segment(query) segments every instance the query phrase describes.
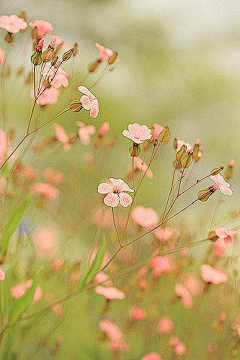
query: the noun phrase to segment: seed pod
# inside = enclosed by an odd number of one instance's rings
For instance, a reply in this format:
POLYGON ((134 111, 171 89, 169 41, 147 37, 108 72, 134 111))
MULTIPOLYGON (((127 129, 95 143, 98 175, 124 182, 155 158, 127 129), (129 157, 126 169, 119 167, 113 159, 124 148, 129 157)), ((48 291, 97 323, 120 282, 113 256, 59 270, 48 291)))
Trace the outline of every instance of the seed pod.
POLYGON ((192 161, 193 158, 192 153, 187 153, 181 160, 182 167, 184 168, 184 169, 189 167, 191 165, 192 161))
POLYGON ((99 61, 96 61, 94 62, 90 64, 89 64, 88 68, 88 72, 93 73, 96 71, 99 65, 99 61))
POLYGON ((165 126, 159 135, 158 140, 161 142, 165 143, 169 142, 171 135, 170 131, 168 126, 165 126))
POLYGON ((210 174, 213 176, 214 176, 220 173, 224 168, 222 165, 221 167, 219 167, 212 169, 210 174))
POLYGON ((108 60, 108 64, 111 65, 115 62, 118 56, 118 52, 116 51, 114 51, 112 55, 108 60))
POLYGON ((215 231, 210 231, 208 235, 208 237, 211 241, 216 242, 214 241, 218 240, 219 237, 217 236, 215 231))
POLYGON ((41 64, 42 63, 42 59, 41 54, 39 54, 35 52, 31 57, 31 61, 33 64, 33 65, 37 66, 41 64))
POLYGON ((5 42, 9 44, 12 43, 14 38, 12 33, 8 32, 6 36, 5 37, 5 42))
POLYGON ((70 108, 71 111, 75 112, 79 112, 82 108, 82 104, 79 102, 75 102, 71 103, 69 108, 70 108))
POLYGON ((209 198, 215 191, 215 189, 211 187, 204 189, 199 191, 198 194, 198 199, 203 202, 206 202, 209 198))
POLYGON ((132 157, 136 157, 139 156, 140 152, 141 152, 139 144, 133 143, 133 145, 129 150, 130 154, 132 157))
POLYGON ((71 49, 70 49, 64 53, 62 57, 62 61, 66 61, 70 59, 73 54, 74 50, 72 47, 71 49))

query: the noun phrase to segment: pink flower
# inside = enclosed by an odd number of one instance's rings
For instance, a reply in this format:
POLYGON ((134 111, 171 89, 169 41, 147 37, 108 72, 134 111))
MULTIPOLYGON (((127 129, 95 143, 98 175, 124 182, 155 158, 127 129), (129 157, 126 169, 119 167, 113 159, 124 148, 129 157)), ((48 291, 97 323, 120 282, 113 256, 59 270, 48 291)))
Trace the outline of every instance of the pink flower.
POLYGON ((122 340, 123 338, 123 334, 119 327, 111 321, 106 319, 99 321, 99 327, 102 331, 106 333, 107 337, 111 340, 115 341, 122 340))
POLYGON ((65 42, 64 39, 56 35, 51 35, 52 41, 55 41, 58 48, 59 45, 62 45, 62 48, 66 49, 64 50, 69 50, 71 48, 70 45, 65 42))
POLYGON ((58 248, 57 236, 55 232, 51 229, 47 229, 43 228, 44 229, 38 229, 34 230, 32 238, 33 238, 33 242, 36 249, 37 254, 41 257, 44 258, 51 258, 55 256, 57 252, 58 248))
POLYGON ((146 173, 146 176, 151 179, 153 178, 153 174, 151 170, 147 164, 139 157, 134 157, 135 167, 134 165, 134 170, 137 171, 143 171, 141 172, 146 173))
POLYGON ((105 286, 112 286, 112 281, 111 281, 109 276, 103 272, 100 272, 96 274, 93 280, 96 283, 104 283, 105 286))
POLYGON ((219 238, 224 240, 226 244, 232 243, 234 239, 234 235, 238 232, 237 231, 225 229, 226 228, 216 228, 216 231, 215 229, 216 234, 219 238))
POLYGON ((109 122, 104 122, 101 126, 99 130, 99 136, 102 137, 109 131, 110 127, 110 126, 109 122))
POLYGON ((58 68, 58 70, 56 68, 52 67, 50 62, 48 62, 45 66, 42 72, 42 75, 45 76, 47 75, 49 77, 49 81, 53 87, 57 88, 64 87, 64 88, 68 87, 69 83, 68 78, 68 73, 61 69, 61 67, 58 68))
POLYGON ((151 263, 153 268, 153 273, 155 276, 159 276, 165 273, 167 273, 173 270, 173 265, 171 260, 169 256, 167 255, 163 256, 157 256, 153 258, 151 263))
POLYGON ((193 151, 193 150, 192 146, 188 143, 185 142, 181 140, 177 140, 177 146, 176 150, 177 152, 183 147, 181 146, 186 146, 186 151, 192 153, 193 151))
POLYGON ((100 44, 97 42, 96 41, 95 45, 99 51, 98 59, 100 62, 106 60, 107 60, 113 55, 113 51, 110 49, 104 47, 100 44))
POLYGON ((24 283, 18 284, 11 288, 10 291, 13 298, 17 299, 23 296, 26 292, 31 286, 32 286, 33 282, 31 278, 24 283))
POLYGON ((172 332, 173 328, 173 322, 171 318, 167 317, 161 317, 163 318, 159 319, 158 324, 158 330, 160 334, 168 334, 172 332))
POLYGON ((63 183, 65 180, 65 175, 60 172, 54 169, 50 168, 46 168, 44 171, 44 175, 47 181, 55 185, 63 183))
POLYGON ((170 345, 174 347, 174 352, 176 355, 180 355, 180 356, 185 354, 187 349, 186 348, 185 344, 184 344, 180 341, 178 337, 172 337, 170 340, 170 345))
POLYGON ((5 273, 3 269, 1 267, 0 270, 0 281, 4 281, 5 279, 5 273))
POLYGON ((80 122, 77 122, 77 126, 81 127, 80 128, 78 131, 78 135, 83 144, 83 145, 87 146, 90 142, 90 136, 95 134, 95 127, 92 125, 87 126, 83 123, 85 122, 78 121, 80 122))
POLYGON ((39 194, 47 198, 51 199, 56 198, 59 196, 59 192, 57 188, 54 186, 50 184, 44 183, 35 183, 31 188, 32 192, 38 194, 39 194))
POLYGON ((163 242, 167 242, 173 238, 176 237, 178 237, 178 232, 176 230, 169 228, 162 228, 160 227, 154 231, 154 234, 157 239, 162 241, 163 242))
POLYGON ((102 183, 98 185, 98 193, 101 194, 107 194, 104 198, 104 203, 108 206, 112 207, 113 208, 117 206, 118 206, 119 202, 123 207, 127 207, 128 206, 132 203, 132 199, 130 195, 125 193, 126 192, 134 192, 134 190, 129 187, 123 180, 119 179, 109 178, 110 182, 111 183, 102 183))
POLYGON ((137 321, 145 319, 147 315, 145 311, 141 308, 138 306, 132 306, 131 311, 131 316, 133 320, 137 321))
POLYGON ((55 131, 55 135, 57 140, 61 142, 62 142, 63 146, 66 151, 70 149, 70 147, 69 138, 64 129, 61 125, 57 124, 54 125, 55 131))
POLYGON ((201 266, 201 275, 204 281, 205 281, 208 283, 217 284, 226 283, 228 278, 227 274, 221 270, 219 269, 217 269, 207 264, 205 264, 201 266))
POLYGON ((0 65, 2 65, 4 61, 4 51, 0 46, 0 65))
POLYGON ((37 175, 37 172, 33 167, 29 166, 24 166, 24 168, 22 170, 23 174, 26 178, 30 180, 34 179, 37 175))
POLYGON ((126 297, 124 293, 118 289, 114 287, 106 287, 98 285, 95 289, 95 292, 99 295, 101 295, 105 297, 106 299, 110 300, 117 299, 122 300, 126 297))
MULTIPOLYGON (((40 93, 44 90, 44 91, 41 95, 37 100, 37 103, 42 106, 44 106, 50 104, 56 104, 58 101, 59 94, 59 90, 56 88, 52 87, 46 90, 45 91, 43 87, 40 91, 40 93)), ((32 95, 33 97, 33 94, 32 95)))
POLYGON ((79 86, 78 89, 80 92, 84 94, 80 99, 80 101, 84 109, 89 110, 90 110, 90 117, 95 118, 98 116, 99 110, 99 104, 97 99, 87 88, 83 86, 79 86))
POLYGON ((155 352, 151 352, 151 353, 146 354, 142 356, 141 360, 163 360, 163 359, 159 354, 155 352))
POLYGON ((3 161, 6 154, 7 154, 8 138, 6 132, 4 130, 0 129, 0 163, 1 165, 3 161))
POLYGON ((154 141, 156 138, 157 140, 159 136, 163 129, 163 127, 159 124, 155 123, 152 125, 153 133, 153 137, 154 141))
POLYGON ((151 131, 146 125, 140 125, 137 123, 133 123, 135 124, 129 124, 128 129, 129 130, 124 130, 122 133, 123 135, 131 140, 136 144, 140 144, 147 140, 151 139, 152 136, 151 131))
POLYGON ((39 286, 37 286, 35 290, 34 296, 33 299, 34 302, 40 301, 42 297, 43 293, 42 288, 39 286))
POLYGON ((218 188, 220 192, 224 195, 232 196, 232 190, 229 183, 224 180, 223 176, 219 175, 221 174, 216 174, 218 175, 210 176, 211 179, 214 183, 216 187, 217 190, 218 188))
POLYGON ((182 303, 183 307, 187 308, 191 308, 193 304, 193 301, 192 296, 190 292, 186 287, 179 283, 178 282, 175 286, 175 291, 177 295, 177 296, 181 297, 182 301, 182 303))
POLYGON ((18 17, 17 15, 13 15, 7 16, 8 15, 4 15, 0 17, 0 28, 3 28, 10 33, 14 34, 19 32, 22 30, 26 29, 28 25, 27 24, 23 19, 18 17))
POLYGON ((40 20, 35 20, 33 23, 29 23, 29 26, 33 28, 36 28, 37 32, 37 36, 39 40, 40 39, 44 37, 47 33, 53 30, 53 27, 51 23, 46 21, 40 20))
POLYGON ((214 253, 217 258, 221 258, 224 254, 227 248, 227 245, 223 238, 219 238, 218 240, 214 242, 213 247, 214 253))
POLYGON ((134 208, 131 215, 133 219, 139 226, 144 227, 153 227, 157 224, 158 220, 158 215, 156 211, 152 208, 148 208, 143 206, 138 206, 134 208))

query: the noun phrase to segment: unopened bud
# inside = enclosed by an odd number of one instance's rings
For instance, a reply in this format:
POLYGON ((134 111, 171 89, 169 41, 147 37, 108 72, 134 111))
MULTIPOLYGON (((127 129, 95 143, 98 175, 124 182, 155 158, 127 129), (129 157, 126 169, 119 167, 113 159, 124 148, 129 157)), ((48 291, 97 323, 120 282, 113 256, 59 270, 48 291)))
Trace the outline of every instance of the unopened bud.
POLYGON ((165 143, 169 142, 171 135, 170 131, 168 126, 165 126, 159 135, 158 140, 161 142, 165 143))
POLYGON ((44 39, 40 39, 38 43, 36 48, 36 52, 40 54, 41 53, 42 53, 43 46, 44 42, 44 39))
POLYGON ((184 168, 184 169, 189 167, 191 165, 193 157, 191 152, 190 154, 189 151, 181 160, 182 167, 184 168))
POLYGON ((14 38, 12 33, 8 32, 6 36, 5 37, 5 42, 9 44, 12 43, 14 38))
POLYGON ((203 202, 206 202, 209 198, 215 191, 216 189, 212 186, 211 186, 207 188, 199 191, 198 194, 198 199, 203 202))
POLYGON ((208 235, 208 237, 211 241, 216 242, 214 241, 218 240, 219 237, 217 235, 215 231, 210 231, 208 235))
POLYGON ((53 51, 56 44, 56 38, 53 38, 50 43, 48 47, 48 49, 52 50, 53 51))
POLYGON ((31 57, 31 62, 34 63, 32 64, 36 66, 41 64, 42 63, 42 59, 41 54, 35 52, 31 57))
POLYGON ((222 165, 221 167, 219 167, 212 169, 210 174, 213 176, 214 176, 220 173, 224 168, 222 165))
POLYGON ((228 165, 224 175, 225 175, 225 179, 228 180, 230 180, 233 176, 234 168, 235 164, 234 160, 230 160, 229 164, 228 165))
POLYGON ((69 108, 70 108, 71 111, 75 112, 79 112, 82 108, 82 104, 79 102, 75 102, 71 103, 69 108))
POLYGON ((136 157, 139 156, 140 152, 141 152, 139 144, 133 143, 133 145, 129 150, 130 154, 132 157, 136 157))
POLYGON ((73 57, 76 57, 78 53, 78 45, 79 44, 75 43, 73 49, 73 57))
POLYGON ((51 67, 55 66, 55 65, 58 61, 58 56, 55 56, 53 60, 51 62, 51 67))
POLYGON ((118 56, 118 52, 116 51, 114 51, 112 55, 108 60, 108 64, 111 65, 115 62, 118 56))
POLYGON ((173 144, 173 148, 176 150, 178 147, 178 140, 175 138, 174 137, 173 144))
POLYGON ((96 71, 99 65, 99 61, 96 61, 94 62, 90 64, 89 64, 88 68, 88 72, 93 73, 96 71))
POLYGON ((62 61, 66 61, 70 59, 73 54, 74 50, 72 47, 71 49, 70 49, 64 53, 62 57, 62 61))
POLYGON ((181 145, 183 146, 178 150, 180 151, 177 151, 176 156, 176 160, 179 161, 185 156, 186 156, 186 149, 187 149, 185 145, 181 145))
POLYGON ((18 17, 21 18, 26 22, 27 22, 27 11, 24 9, 19 13, 18 17))

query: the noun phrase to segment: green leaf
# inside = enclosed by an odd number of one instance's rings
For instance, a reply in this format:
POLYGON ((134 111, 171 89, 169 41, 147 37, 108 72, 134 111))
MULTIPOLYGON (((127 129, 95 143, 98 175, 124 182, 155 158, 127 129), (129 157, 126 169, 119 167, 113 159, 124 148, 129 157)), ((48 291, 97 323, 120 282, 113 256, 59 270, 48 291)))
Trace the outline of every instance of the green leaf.
POLYGON ((30 289, 28 289, 24 295, 18 299, 14 300, 10 314, 9 319, 8 326, 10 326, 10 327, 16 324, 25 310, 28 308, 32 301, 35 293, 36 287, 36 279, 35 279, 30 289))
POLYGON ((88 271, 84 278, 80 283, 79 285, 79 289, 81 290, 83 289, 85 285, 89 284, 93 279, 100 269, 101 265, 103 261, 106 250, 106 238, 104 237, 101 245, 97 254, 88 271))
POLYGON ((10 239, 13 234, 16 230, 19 224, 30 201, 30 199, 28 196, 21 204, 13 214, 10 220, 5 224, 0 242, 0 254, 1 254, 5 251, 7 251, 10 239))

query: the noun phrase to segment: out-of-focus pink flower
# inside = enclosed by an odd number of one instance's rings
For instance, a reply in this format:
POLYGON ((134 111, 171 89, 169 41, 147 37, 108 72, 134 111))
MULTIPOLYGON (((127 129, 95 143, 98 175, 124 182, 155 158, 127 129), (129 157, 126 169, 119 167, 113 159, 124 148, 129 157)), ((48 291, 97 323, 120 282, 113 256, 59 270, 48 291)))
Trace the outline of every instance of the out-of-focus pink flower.
MULTIPOLYGON (((42 106, 44 106, 50 104, 56 104, 58 101, 59 94, 59 90, 56 88, 52 87, 46 90, 45 91, 43 87, 40 91, 40 93, 44 90, 44 91, 41 95, 37 100, 37 103, 42 106)), ((32 95, 33 97, 33 92, 32 95)))
POLYGON ((187 273, 183 275, 183 285, 190 291, 192 295, 197 295, 201 293, 204 289, 204 283, 197 277, 192 273, 187 273))
POLYGON ((163 127, 159 124, 155 123, 152 125, 153 133, 153 137, 154 141, 156 138, 157 140, 159 136, 163 129, 163 127))
POLYGON ((87 146, 90 142, 90 137, 95 134, 95 127, 92 125, 87 126, 84 122, 78 121, 77 124, 80 128, 78 131, 78 135, 80 139, 83 144, 83 145, 87 146))
POLYGON ((234 239, 234 235, 238 232, 234 230, 231 230, 223 228, 216 228, 216 230, 215 231, 217 236, 225 241, 226 244, 232 243, 234 239))
POLYGON ((7 154, 8 138, 6 132, 4 130, 0 129, 0 165, 1 165, 3 161, 6 154, 7 154))
POLYGON ((57 88, 64 87, 64 88, 68 87, 69 83, 68 78, 69 74, 60 68, 62 67, 58 67, 58 69, 51 67, 51 63, 49 61, 44 67, 42 74, 43 76, 47 76, 49 77, 49 81, 53 87, 57 88))
POLYGON ((175 354, 180 356, 185 354, 187 349, 186 350, 186 346, 180 341, 178 337, 171 337, 169 342, 172 347, 174 347, 174 352, 175 354))
POLYGON ((167 242, 172 239, 175 238, 177 238, 179 234, 175 229, 169 228, 165 228, 160 227, 154 231, 154 234, 157 239, 163 242, 167 242))
POLYGON ((206 264, 202 264, 204 265, 201 265, 201 275, 204 281, 205 281, 208 283, 216 284, 226 283, 228 278, 227 274, 221 270, 215 268, 210 265, 206 264))
POLYGON ((124 130, 122 133, 123 135, 131 140, 136 144, 140 144, 147 140, 151 139, 152 136, 151 131, 146 125, 140 125, 137 123, 133 123, 135 124, 129 124, 128 129, 129 130, 124 130))
POLYGON ((147 315, 145 311, 141 308, 139 306, 135 305, 136 306, 132 306, 131 311, 131 316, 134 321, 139 321, 145 319, 147 315))
POLYGON ((104 122, 101 126, 99 130, 99 136, 102 137, 109 131, 110 127, 110 126, 109 122, 104 122))
POLYGON ((220 192, 224 195, 232 196, 232 190, 229 183, 225 181, 225 179, 220 174, 216 174, 218 175, 210 176, 210 177, 213 182, 214 182, 214 186, 216 187, 216 191, 218 188, 220 192))
POLYGON ((33 283, 32 279, 30 279, 24 283, 18 284, 11 288, 10 291, 13 298, 17 299, 23 296, 26 292, 32 285, 33 283))
POLYGON ((105 297, 106 299, 111 300, 116 299, 121 300, 125 299, 126 295, 121 291, 118 289, 114 287, 106 287, 98 285, 97 287, 96 285, 95 292, 99 295, 101 295, 105 297))
POLYGON ((51 23, 43 20, 36 20, 32 23, 29 23, 29 26, 33 28, 36 28, 37 32, 37 36, 39 40, 40 39, 44 37, 47 33, 53 30, 53 27, 51 23))
POLYGON ((64 174, 54 169, 50 168, 46 168, 44 171, 44 175, 47 181, 50 182, 55 185, 63 183, 65 181, 65 177, 64 174))
POLYGON ((52 40, 56 41, 56 44, 57 46, 62 45, 62 48, 66 50, 68 50, 72 47, 70 45, 66 43, 62 37, 55 35, 54 35, 49 36, 53 39, 52 40))
POLYGON ((55 135, 58 141, 62 142, 64 149, 64 150, 68 151, 70 148, 69 138, 64 129, 61 125, 57 124, 55 124, 54 127, 55 131, 55 135))
POLYGON ((105 207, 104 209, 100 208, 97 209, 94 215, 94 221, 98 226, 103 227, 112 227, 112 214, 110 209, 105 207))
POLYGON ((233 329, 237 331, 237 334, 240 341, 240 325, 238 324, 233 324, 232 326, 232 330, 233 329))
POLYGON ((98 59, 100 62, 106 60, 107 60, 113 55, 113 51, 110 49, 106 48, 97 42, 96 41, 95 45, 99 51, 98 59))
POLYGON ((220 323, 224 323, 226 321, 227 317, 227 316, 226 312, 221 312, 219 317, 219 321, 220 323))
POLYGON ((218 240, 214 242, 213 247, 214 253, 217 258, 221 258, 224 254, 226 250, 228 245, 226 243, 223 238, 219 238, 218 240))
POLYGON ((178 282, 175 286, 175 291, 178 297, 179 296, 181 298, 183 307, 187 308, 191 308, 193 304, 193 301, 191 293, 186 287, 179 283, 178 282))
POLYGON ((98 185, 98 193, 106 195, 104 198, 104 203, 108 206, 113 208, 119 205, 119 203, 124 207, 125 207, 129 206, 132 202, 132 197, 128 194, 124 192, 134 192, 134 190, 129 187, 122 179, 118 179, 110 178, 109 177, 110 183, 102 183, 98 185))
POLYGON ((104 319, 99 322, 99 327, 102 331, 106 333, 106 335, 110 341, 109 345, 111 350, 118 351, 122 351, 127 349, 127 345, 124 340, 122 331, 121 331, 119 327, 110 320, 104 319))
POLYGON ((163 360, 163 359, 159 354, 155 352, 151 352, 151 353, 146 354, 142 356, 141 360, 163 360))
POLYGON ((140 277, 144 277, 147 273, 147 268, 145 267, 141 267, 138 272, 138 274, 140 277))
POLYGON ((159 319, 158 324, 158 330, 160 334, 168 334, 172 332, 173 328, 173 323, 172 319, 166 316, 159 319))
POLYGON ((34 179, 37 175, 37 171, 31 166, 27 165, 29 166, 24 166, 22 170, 23 175, 29 180, 30 180, 34 179))
POLYGON ((54 261, 51 266, 52 270, 57 271, 61 269, 64 265, 64 261, 61 260, 61 259, 58 259, 54 260, 54 261))
POLYGON ((186 146, 186 151, 190 153, 194 152, 193 151, 193 150, 192 146, 188 143, 187 143, 182 140, 177 140, 177 146, 176 151, 178 152, 181 148, 182 146, 186 146))
POLYGON ((44 258, 52 258, 57 255, 56 254, 58 249, 58 244, 56 232, 51 229, 47 229, 43 228, 44 229, 37 229, 34 231, 32 236, 34 245, 36 249, 37 254, 41 257, 44 258))
POLYGON ((26 29, 28 25, 27 24, 23 19, 18 17, 17 15, 13 15, 7 16, 8 15, 4 15, 0 17, 0 28, 2 28, 9 32, 10 33, 14 34, 19 32, 22 30, 26 29))
POLYGON ((153 178, 153 173, 152 171, 146 163, 139 157, 134 157, 134 170, 138 172, 143 171, 141 172, 145 173, 148 178, 151 179, 153 178))
POLYGON ((0 270, 0 281, 4 281, 5 279, 5 273, 3 269, 1 267, 0 270))
POLYGON ((59 190, 54 186, 50 184, 44 183, 35 183, 37 184, 32 185, 31 189, 33 193, 39 194, 47 198, 52 199, 57 198, 59 195, 59 190))
POLYGON ((42 288, 39 286, 37 286, 35 290, 34 296, 33 299, 34 302, 40 301, 42 297, 43 293, 42 288))
POLYGON ((95 118, 98 116, 99 110, 99 103, 97 99, 87 88, 83 86, 79 86, 77 90, 84 94, 80 99, 80 101, 84 109, 89 110, 90 110, 90 117, 95 118))
POLYGON ((158 220, 158 215, 156 211, 152 208, 148 208, 143 206, 136 206, 133 210, 131 215, 133 220, 140 226, 143 227, 153 227, 157 224, 158 220))
POLYGON ((63 312, 64 313, 62 304, 59 303, 54 305, 51 307, 51 309, 55 314, 58 318, 61 318, 63 316, 63 312))
POLYGON ((100 273, 97 273, 93 280, 96 283, 104 283, 105 286, 112 286, 112 281, 111 281, 109 276, 103 272, 98 272, 100 273))
POLYGON ((173 270, 174 267, 170 258, 168 255, 164 255, 166 256, 155 256, 152 260, 151 264, 153 268, 153 273, 155 276, 159 276, 165 273, 167 273, 173 270))
POLYGON ((4 61, 5 56, 4 51, 0 46, 0 65, 2 65, 4 61))

